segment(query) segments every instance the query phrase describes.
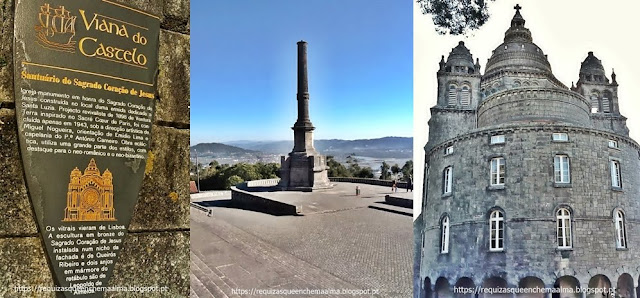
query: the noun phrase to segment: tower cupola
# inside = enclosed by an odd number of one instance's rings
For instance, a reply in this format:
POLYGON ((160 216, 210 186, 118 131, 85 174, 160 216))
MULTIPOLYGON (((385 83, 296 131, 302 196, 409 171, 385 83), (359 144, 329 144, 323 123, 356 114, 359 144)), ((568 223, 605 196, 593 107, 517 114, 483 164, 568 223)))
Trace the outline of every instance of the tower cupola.
POLYGON ((609 83, 604 70, 601 60, 596 57, 592 51, 588 51, 588 55, 582 63, 579 74, 579 82, 584 83, 584 82, 595 83, 609 83))
POLYGON ((477 73, 476 66, 473 61, 473 57, 468 48, 465 46, 464 41, 460 41, 458 45, 452 49, 450 53, 444 66, 446 72, 472 74, 477 73))

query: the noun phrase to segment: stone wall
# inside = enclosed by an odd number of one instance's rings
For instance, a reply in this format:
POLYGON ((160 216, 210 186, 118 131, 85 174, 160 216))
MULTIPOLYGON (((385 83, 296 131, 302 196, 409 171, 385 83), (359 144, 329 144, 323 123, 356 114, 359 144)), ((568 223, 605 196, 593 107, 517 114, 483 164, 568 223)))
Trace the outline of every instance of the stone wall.
POLYGON ((445 141, 455 137, 469 132, 476 128, 476 118, 477 118, 475 110, 464 110, 450 109, 434 107, 435 108, 431 108, 431 116, 428 123, 430 129, 429 131, 428 142, 425 147, 426 152, 430 150, 435 146, 445 141))
POLYGON ((514 127, 502 130, 485 130, 461 136, 433 149, 427 156, 429 167, 427 203, 423 208, 425 243, 421 280, 427 277, 434 283, 439 277, 447 278, 451 286, 461 277, 470 277, 477 286, 491 276, 497 276, 507 281, 510 286, 516 286, 523 277, 532 276, 540 278, 547 287, 552 287, 556 278, 566 274, 576 277, 582 286, 586 286, 592 276, 599 274, 607 276, 614 285, 622 274, 627 273, 637 280, 640 275, 640 239, 636 239, 640 232, 640 162, 637 143, 625 136, 585 128, 549 125, 514 127), (568 206, 572 211, 572 250, 562 251, 557 249, 555 212, 559 206, 568 206), (489 252, 489 211, 497 207, 505 212, 505 238, 504 251, 489 252), (554 184, 553 161, 555 154, 567 154, 570 160, 571 185, 558 185, 554 184), (616 207, 625 211, 628 249, 616 249, 613 212, 616 207), (506 180, 503 188, 490 188, 490 160, 494 157, 504 157, 506 162, 506 180), (446 213, 450 218, 450 232, 449 253, 440 254, 440 220, 446 213), (610 160, 619 160, 622 170, 622 190, 611 187, 610 160), (444 167, 453 166, 453 186, 451 195, 442 195, 442 175, 444 167), (507 141, 503 144, 489 145, 489 135, 504 133, 507 141), (569 142, 553 142, 551 134, 555 132, 566 132, 569 138, 569 142), (441 148, 453 145, 453 154, 445 156, 441 148), (619 149, 608 148, 609 139, 618 141, 619 149))
MULTIPOLYGON (((189 157, 190 54, 190 0, 119 0, 124 4, 161 16, 161 24, 155 122, 153 127, 151 146, 142 187, 132 220, 110 283, 111 287, 128 285, 169 287, 165 296, 174 297, 189 296, 189 284, 190 248, 188 171, 189 157)), ((37 226, 25 182, 17 135, 13 81, 13 24, 15 4, 13 0, 6 0, 0 7, 0 250, 0 297, 19 297, 19 293, 13 292, 13 286, 53 286, 54 281, 45 255, 41 234, 37 226)), ((122 294, 113 293, 106 296, 127 296, 122 294)), ((22 293, 29 298, 34 293, 22 293)))
MULTIPOLYGON (((331 182, 344 182, 355 183, 375 185, 391 187, 394 181, 390 180, 384 180, 364 178, 342 177, 329 177, 331 182)), ((397 188, 406 188, 406 181, 397 181, 397 188)))
POLYGON ((266 213, 274 215, 297 215, 299 211, 297 206, 261 197, 259 192, 257 193, 253 193, 239 189, 236 187, 231 187, 232 200, 234 204, 248 210, 259 210, 266 213))
POLYGON ((590 104, 581 96, 574 92, 563 90, 544 88, 537 88, 525 88, 513 89, 493 95, 484 100, 478 109, 478 127, 482 127, 520 122, 537 121, 564 123, 587 127, 591 127, 590 110, 590 104))

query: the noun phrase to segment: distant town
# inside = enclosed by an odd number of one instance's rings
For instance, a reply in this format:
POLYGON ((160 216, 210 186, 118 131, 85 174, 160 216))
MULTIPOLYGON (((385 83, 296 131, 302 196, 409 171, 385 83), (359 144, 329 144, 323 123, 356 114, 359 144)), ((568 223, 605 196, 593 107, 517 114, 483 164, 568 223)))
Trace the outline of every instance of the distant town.
MULTIPOLYGON (((191 168, 192 180, 197 179, 196 170, 196 159, 199 166, 201 180, 211 180, 214 175, 220 175, 217 182, 203 181, 203 189, 225 189, 237 182, 245 181, 249 177, 262 179, 275 178, 280 164, 281 156, 286 156, 293 146, 293 141, 233 141, 224 143, 200 143, 191 147, 191 168), (240 170, 232 168, 239 164, 253 165, 256 169, 248 169, 246 165, 240 170), (230 173, 223 174, 225 170, 230 173)), ((399 179, 403 180, 412 173, 413 138, 408 137, 386 137, 374 139, 348 140, 315 140, 315 147, 322 154, 328 156, 328 164, 330 168, 330 176, 371 178, 387 180, 399 179)))

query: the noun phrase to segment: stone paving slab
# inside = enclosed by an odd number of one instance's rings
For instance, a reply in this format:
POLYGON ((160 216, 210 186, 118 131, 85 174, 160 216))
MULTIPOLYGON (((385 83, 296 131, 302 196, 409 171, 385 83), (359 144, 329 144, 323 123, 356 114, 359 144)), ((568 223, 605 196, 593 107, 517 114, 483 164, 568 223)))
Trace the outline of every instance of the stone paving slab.
MULTIPOLYGON (((230 196, 204 197, 191 200, 211 211, 211 215, 196 208, 191 208, 192 254, 192 268, 199 268, 195 275, 215 297, 227 297, 213 292, 218 290, 227 295, 240 284, 252 284, 257 288, 326 288, 375 289, 381 292, 379 297, 411 297, 413 238, 411 209, 388 205, 384 201, 384 196, 391 193, 390 187, 361 185, 361 197, 355 197, 355 184, 344 182, 345 186, 328 191, 312 193, 311 200, 316 200, 316 205, 325 209, 321 212, 308 212, 303 216, 279 216, 243 209, 231 204, 230 196), (234 271, 220 270, 216 267, 227 264, 245 270, 250 273, 246 277, 234 271)), ((278 195, 289 197, 306 193, 286 192, 278 195)))
MULTIPOLYGON (((238 290, 271 289, 359 289, 359 288, 262 240, 214 217, 209 217, 203 212, 192 212, 192 227, 191 231, 194 236, 191 243, 191 269, 192 286, 191 297, 242 297, 248 295, 239 295, 238 290)), ((269 297, 303 297, 301 296, 285 296, 269 295, 269 297)))

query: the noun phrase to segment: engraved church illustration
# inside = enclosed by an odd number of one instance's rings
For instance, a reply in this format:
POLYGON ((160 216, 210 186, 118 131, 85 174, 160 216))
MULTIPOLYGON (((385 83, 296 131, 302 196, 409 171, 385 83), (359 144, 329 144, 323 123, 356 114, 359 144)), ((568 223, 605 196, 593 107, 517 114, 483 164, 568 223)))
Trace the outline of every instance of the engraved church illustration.
POLYGON ((113 177, 111 172, 107 169, 101 174, 94 159, 92 158, 83 174, 77 167, 71 171, 70 178, 70 182, 68 186, 67 201, 67 205, 63 221, 116 221, 113 200, 113 177))

